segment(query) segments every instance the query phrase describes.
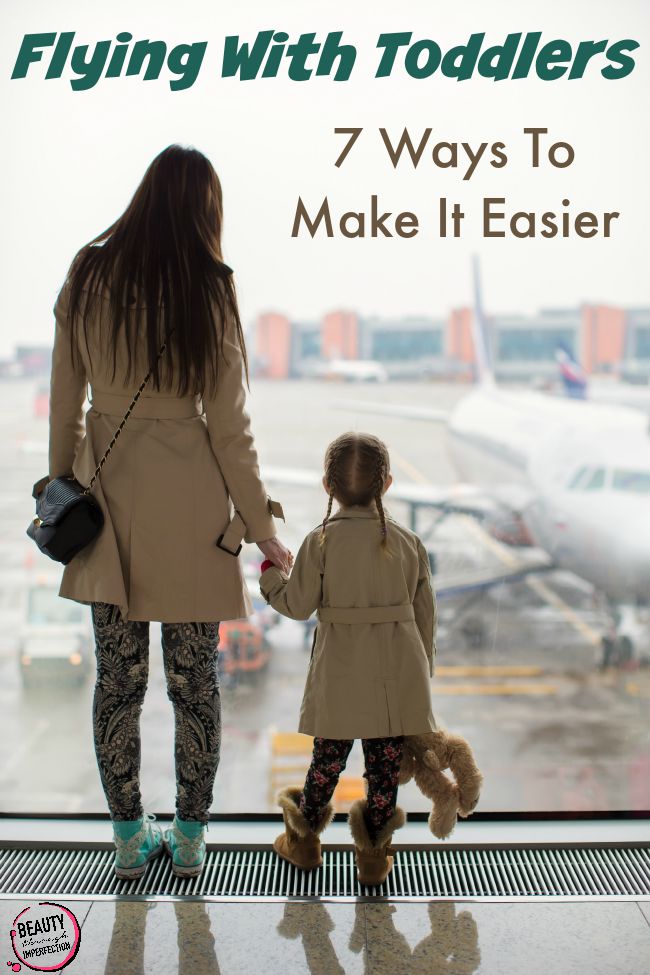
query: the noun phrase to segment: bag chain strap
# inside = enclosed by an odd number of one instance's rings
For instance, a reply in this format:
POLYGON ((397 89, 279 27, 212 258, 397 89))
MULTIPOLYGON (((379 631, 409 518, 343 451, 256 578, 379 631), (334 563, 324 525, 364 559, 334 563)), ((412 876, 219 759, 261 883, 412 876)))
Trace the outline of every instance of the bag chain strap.
MULTIPOLYGON (((83 495, 88 495, 122 430, 140 396, 144 388, 151 376, 152 370, 149 370, 146 377, 142 382, 123 418, 113 437, 99 463, 88 485, 83 491, 83 495)), ((162 345, 158 355, 159 360, 166 347, 166 341, 162 345)))

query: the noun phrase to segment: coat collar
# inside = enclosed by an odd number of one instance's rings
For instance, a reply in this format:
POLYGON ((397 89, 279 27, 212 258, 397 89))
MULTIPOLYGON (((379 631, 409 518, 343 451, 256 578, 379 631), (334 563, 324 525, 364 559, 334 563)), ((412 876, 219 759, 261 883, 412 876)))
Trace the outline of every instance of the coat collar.
MULTIPOLYGON (((378 519, 378 512, 373 502, 371 505, 353 505, 346 507, 341 507, 333 514, 329 517, 328 522, 335 520, 346 518, 369 518, 378 519)), ((386 518, 391 518, 390 512, 384 506, 384 511, 386 518)))

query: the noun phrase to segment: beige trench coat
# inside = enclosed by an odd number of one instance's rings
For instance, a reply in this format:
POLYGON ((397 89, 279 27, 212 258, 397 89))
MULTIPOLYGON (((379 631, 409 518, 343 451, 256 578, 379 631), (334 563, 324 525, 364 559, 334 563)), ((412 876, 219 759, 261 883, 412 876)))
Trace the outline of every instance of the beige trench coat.
POLYGON ((427 553, 419 537, 387 514, 388 540, 394 555, 391 560, 381 554, 378 516, 374 505, 342 507, 327 521, 325 547, 319 545, 320 525, 307 536, 299 549, 290 577, 273 565, 260 576, 260 589, 265 599, 282 615, 304 621, 316 610, 318 618, 299 722, 299 732, 335 740, 421 734, 437 729, 432 712, 430 681, 435 665, 436 605, 427 553))
MULTIPOLYGON (((99 601, 118 604, 125 619, 170 622, 214 622, 250 616, 252 607, 239 559, 214 544, 235 518, 224 545, 234 550, 243 536, 248 543, 267 539, 276 534, 272 513, 281 514, 281 507, 269 499, 259 474, 258 461, 245 404, 241 353, 235 338, 234 325, 229 321, 223 346, 228 363, 220 359, 218 389, 214 399, 178 398, 168 391, 155 392, 148 382, 91 491, 104 511, 105 523, 100 535, 65 567, 59 595, 84 603, 99 601)), ((74 369, 69 351, 68 288, 67 281, 56 298, 50 405, 49 478, 71 473, 86 486, 148 369, 143 336, 136 354, 138 382, 126 385, 126 343, 118 347, 116 378, 111 382, 112 359, 100 342, 97 305, 88 329, 88 348, 81 336, 79 344, 83 365, 74 369), (91 410, 82 412, 89 382, 91 410)), ((102 290, 102 306, 108 310, 109 291, 102 290)))

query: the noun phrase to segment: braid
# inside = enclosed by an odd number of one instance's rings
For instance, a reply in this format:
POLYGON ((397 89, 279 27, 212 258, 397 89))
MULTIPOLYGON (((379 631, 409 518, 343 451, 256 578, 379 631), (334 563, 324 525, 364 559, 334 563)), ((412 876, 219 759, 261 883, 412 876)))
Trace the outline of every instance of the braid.
POLYGON ((330 517, 334 498, 339 488, 340 482, 340 465, 346 449, 349 445, 344 435, 335 441, 327 449, 325 461, 325 479, 329 489, 329 493, 328 506, 319 537, 319 544, 323 545, 325 541, 325 531, 326 525, 330 517))
POLYGON ((322 524, 321 531, 319 537, 319 544, 323 545, 325 541, 325 529, 326 525, 331 513, 332 506, 334 494, 333 490, 330 490, 327 510, 325 518, 322 524))
POLYGON ((385 518, 385 514, 381 498, 381 493, 378 493, 375 497, 375 502, 378 510, 381 526, 381 539, 380 546, 383 553, 389 556, 391 555, 388 545, 387 528, 385 518))
POLYGON ((388 463, 387 452, 385 450, 377 450, 375 457, 375 467, 373 481, 373 496, 379 516, 380 522, 381 541, 380 544, 382 552, 390 557, 391 553, 388 547, 387 527, 382 500, 382 492, 388 473, 388 463))

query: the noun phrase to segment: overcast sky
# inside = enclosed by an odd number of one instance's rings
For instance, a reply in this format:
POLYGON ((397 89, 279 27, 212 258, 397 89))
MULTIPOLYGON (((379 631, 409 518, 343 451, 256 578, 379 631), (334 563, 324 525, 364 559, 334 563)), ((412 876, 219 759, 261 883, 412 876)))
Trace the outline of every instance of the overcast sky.
POLYGON ((17 341, 51 341, 54 300, 74 252, 121 215, 151 159, 170 142, 190 143, 209 155, 223 183, 225 204, 224 257, 236 272, 243 318, 249 324, 259 311, 273 309, 305 321, 342 306, 369 315, 443 314, 471 300, 470 254, 481 255, 485 303, 489 311, 504 313, 591 301, 628 305, 650 304, 648 268, 649 3, 639 0, 563 0, 448 3, 436 0, 313 3, 247 0, 226 4, 208 0, 117 0, 103 6, 77 0, 3 0, 0 15, 1 94, 4 124, 2 270, 0 355, 8 355, 17 341), (413 40, 432 38, 445 49, 466 42, 472 32, 486 31, 484 46, 501 43, 509 32, 542 30, 542 42, 560 38, 570 41, 633 38, 641 43, 633 73, 621 81, 607 81, 599 75, 604 59, 592 61, 581 80, 545 82, 535 78, 494 83, 477 75, 461 84, 436 73, 423 81, 407 77, 400 54, 391 78, 375 79, 380 32, 413 31, 413 40), (169 44, 209 41, 198 81, 186 91, 171 91, 166 67, 156 82, 124 77, 104 79, 89 91, 72 91, 68 65, 61 79, 44 80, 48 56, 22 80, 9 80, 25 32, 76 31, 75 45, 114 39, 119 31, 169 44), (300 83, 288 80, 284 64, 278 77, 245 82, 219 78, 225 34, 253 41, 258 30, 287 30, 293 41, 303 32, 344 31, 343 40, 357 46, 357 60, 349 82, 317 77, 300 83), (483 196, 504 196, 509 210, 558 211, 567 196, 574 210, 621 211, 609 239, 484 240, 481 235, 481 203, 483 196), (416 212, 422 229, 413 240, 290 237, 298 196, 315 212, 327 195, 333 215, 369 208, 371 193, 377 193, 381 210, 416 212), (437 168, 426 153, 416 171, 409 164, 393 169, 378 134, 380 126, 397 138, 406 125, 416 140, 431 126, 431 141, 506 142, 509 164, 501 170, 480 163, 471 181, 462 181, 462 170, 437 168), (569 169, 530 168, 530 142, 522 129, 533 126, 548 127, 550 140, 571 142, 576 160, 569 169), (437 202, 440 196, 459 202, 467 215, 460 240, 438 238, 437 202), (363 125, 363 134, 340 169, 333 166, 343 144, 333 129, 363 125))

